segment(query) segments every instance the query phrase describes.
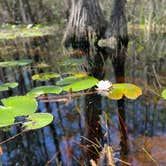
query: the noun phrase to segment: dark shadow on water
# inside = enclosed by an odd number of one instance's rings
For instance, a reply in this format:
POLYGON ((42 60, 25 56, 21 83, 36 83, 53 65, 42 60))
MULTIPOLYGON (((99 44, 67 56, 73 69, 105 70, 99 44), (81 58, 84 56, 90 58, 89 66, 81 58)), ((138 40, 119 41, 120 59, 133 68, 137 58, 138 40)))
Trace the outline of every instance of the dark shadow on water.
MULTIPOLYGON (((128 143, 128 135, 126 121, 125 101, 125 100, 123 97, 122 99, 121 99, 117 101, 118 111, 119 126, 120 134, 120 139, 121 153, 123 154, 127 154, 129 150, 128 143)), ((125 83, 125 63, 127 52, 127 48, 125 47, 123 48, 117 49, 112 55, 112 62, 115 75, 116 83, 125 83)))

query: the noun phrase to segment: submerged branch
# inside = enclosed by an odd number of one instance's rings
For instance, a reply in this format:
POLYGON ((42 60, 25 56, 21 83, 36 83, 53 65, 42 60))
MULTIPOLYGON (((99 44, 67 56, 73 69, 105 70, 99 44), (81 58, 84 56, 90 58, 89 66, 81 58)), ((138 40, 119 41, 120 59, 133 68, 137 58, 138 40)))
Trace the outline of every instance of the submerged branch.
POLYGON ((77 93, 69 93, 65 95, 54 96, 50 96, 44 95, 37 97, 37 99, 42 101, 43 102, 71 102, 73 98, 84 96, 98 93, 98 91, 93 91, 89 92, 77 93))

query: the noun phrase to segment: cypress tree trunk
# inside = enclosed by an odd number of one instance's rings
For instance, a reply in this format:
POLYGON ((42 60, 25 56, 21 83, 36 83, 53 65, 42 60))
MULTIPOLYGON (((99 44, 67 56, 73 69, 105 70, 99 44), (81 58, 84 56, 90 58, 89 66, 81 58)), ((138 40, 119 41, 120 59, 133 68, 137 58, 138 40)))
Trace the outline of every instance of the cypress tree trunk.
MULTIPOLYGON (((125 63, 127 48, 128 42, 127 23, 126 17, 125 14, 125 6, 126 0, 114 0, 114 5, 111 17, 111 36, 115 37, 117 41, 117 47, 115 52, 112 57, 112 62, 117 83, 124 83, 125 81, 125 63)), ((121 136, 121 143, 120 141, 121 148, 121 152, 125 154, 128 152, 128 135, 126 127, 126 122, 125 103, 124 98, 117 101, 118 107, 119 127, 120 132, 121 136)))
POLYGON ((65 0, 65 14, 67 19, 69 19, 71 7, 71 0, 65 0))
POLYGON ((127 47, 128 43, 128 37, 127 26, 127 22, 125 12, 126 14, 125 8, 126 0, 114 0, 114 5, 111 17, 111 36, 113 36, 117 38, 118 45, 117 49, 118 47, 119 51, 122 46, 127 47))
POLYGON ((88 47, 91 40, 94 39, 95 39, 96 42, 98 38, 99 38, 104 34, 105 30, 106 23, 105 22, 104 17, 100 8, 98 0, 72 0, 72 8, 70 14, 69 20, 66 31, 64 37, 63 42, 66 47, 71 46, 75 48, 80 47, 88 47))

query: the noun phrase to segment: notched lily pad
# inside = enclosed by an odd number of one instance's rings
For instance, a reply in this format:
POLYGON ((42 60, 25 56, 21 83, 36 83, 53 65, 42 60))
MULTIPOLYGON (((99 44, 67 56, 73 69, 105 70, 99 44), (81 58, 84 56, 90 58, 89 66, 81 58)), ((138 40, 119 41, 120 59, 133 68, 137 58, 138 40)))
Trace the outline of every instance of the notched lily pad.
POLYGON ((107 95, 107 97, 114 100, 118 100, 122 98, 124 96, 129 99, 135 99, 141 95, 142 95, 142 90, 137 86, 133 84, 124 83, 121 83, 117 84, 113 84, 113 88, 112 89, 107 95))
POLYGON ((1 100, 4 106, 6 107, 10 107, 11 112, 12 116, 16 117, 19 116, 24 116, 34 113, 37 109, 38 104, 36 100, 28 96, 13 96, 15 97, 11 97, 4 99, 1 100))
POLYGON ((28 91, 27 96, 36 97, 37 97, 44 94, 60 94, 62 92, 62 88, 57 86, 53 86, 49 85, 51 86, 47 85, 49 86, 40 86, 33 89, 29 92, 28 91))
POLYGON ((26 130, 33 130, 42 128, 46 126, 52 122, 53 120, 53 115, 49 113, 34 113, 36 114, 32 114, 28 116, 28 120, 30 121, 24 123, 23 126, 25 129, 26 130))

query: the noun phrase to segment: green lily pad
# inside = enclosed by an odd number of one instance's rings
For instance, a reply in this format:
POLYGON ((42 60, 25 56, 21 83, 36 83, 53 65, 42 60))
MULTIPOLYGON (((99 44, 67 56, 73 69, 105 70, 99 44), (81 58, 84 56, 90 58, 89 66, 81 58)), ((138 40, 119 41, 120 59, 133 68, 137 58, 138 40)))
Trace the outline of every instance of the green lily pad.
POLYGON ((13 115, 11 113, 11 108, 10 107, 6 107, 0 106, 0 127, 4 127, 9 126, 14 124, 15 119, 13 115))
POLYGON ((67 77, 65 77, 65 78, 58 81, 57 81, 56 85, 61 86, 68 85, 79 80, 83 78, 88 77, 88 74, 85 72, 79 72, 81 73, 77 73, 71 76, 67 77))
POLYGON ((81 65, 84 61, 84 59, 79 59, 81 58, 77 59, 79 58, 69 58, 71 59, 66 59, 62 62, 59 64, 62 66, 76 66, 81 65))
POLYGON ((10 82, 12 83, 7 83, 0 85, 0 91, 5 91, 10 89, 8 88, 14 88, 18 86, 18 83, 14 82, 10 82))
POLYGON ((77 78, 83 78, 88 77, 88 73, 86 72, 82 72, 74 74, 74 77, 77 78))
POLYGON ((35 65, 37 68, 49 68, 50 66, 51 65, 41 62, 43 63, 39 63, 35 65))
POLYGON ((161 94, 164 99, 166 99, 166 90, 165 88, 162 92, 162 94, 161 94))
POLYGON ((71 84, 64 87, 63 88, 64 91, 67 91, 72 90, 72 92, 76 92, 84 90, 91 88, 96 85, 99 81, 99 80, 93 77, 86 77, 82 79, 79 79, 79 80, 72 83, 71 84))
POLYGON ((40 86, 33 89, 29 92, 28 91, 27 96, 36 97, 37 97, 44 94, 60 94, 62 92, 62 88, 57 86, 53 86, 49 85, 51 86, 47 85, 49 86, 40 86))
POLYGON ((16 97, 11 97, 4 99, 1 100, 5 107, 10 107, 12 115, 15 117, 20 116, 24 116, 34 113, 36 111, 38 104, 36 100, 28 96, 14 96, 16 97))
POLYGON ((24 123, 23 126, 25 129, 26 130, 32 130, 39 129, 46 126, 52 122, 53 120, 53 115, 49 113, 37 113, 29 115, 28 119, 29 121, 24 123))
POLYGON ((56 73, 42 73, 40 74, 36 74, 32 76, 32 80, 36 80, 45 81, 53 78, 57 78, 61 76, 60 75, 56 73))
POLYGON ((130 99, 135 99, 141 95, 142 95, 142 90, 137 86, 133 84, 124 83, 121 83, 117 84, 113 84, 113 88, 112 89, 107 95, 107 97, 114 100, 118 100, 122 98, 124 96, 130 99))
POLYGON ((19 60, 13 61, 15 60, 11 61, 0 62, 0 67, 11 67, 20 66, 24 66, 29 64, 32 63, 32 60, 28 59, 21 59, 23 60, 19 60))
POLYGON ((77 80, 79 79, 73 76, 69 76, 71 77, 67 77, 58 81, 57 81, 56 85, 61 86, 67 85, 72 83, 76 81, 77 80))

